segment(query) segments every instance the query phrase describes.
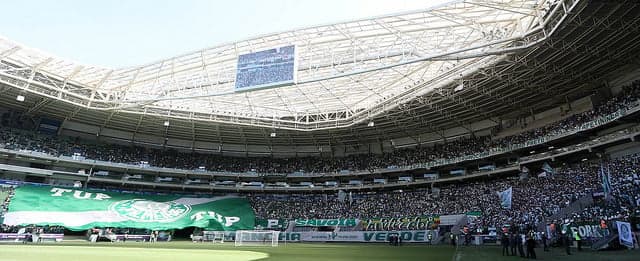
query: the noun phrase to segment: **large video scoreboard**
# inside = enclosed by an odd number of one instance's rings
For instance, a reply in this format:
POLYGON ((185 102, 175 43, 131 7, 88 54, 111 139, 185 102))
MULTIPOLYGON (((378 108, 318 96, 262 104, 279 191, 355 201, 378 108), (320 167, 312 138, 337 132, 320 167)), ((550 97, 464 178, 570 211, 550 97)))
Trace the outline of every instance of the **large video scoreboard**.
POLYGON ((240 55, 238 59, 235 86, 235 91, 243 91, 261 88, 274 87, 296 83, 296 73, 297 69, 296 56, 296 47, 292 45, 240 55))

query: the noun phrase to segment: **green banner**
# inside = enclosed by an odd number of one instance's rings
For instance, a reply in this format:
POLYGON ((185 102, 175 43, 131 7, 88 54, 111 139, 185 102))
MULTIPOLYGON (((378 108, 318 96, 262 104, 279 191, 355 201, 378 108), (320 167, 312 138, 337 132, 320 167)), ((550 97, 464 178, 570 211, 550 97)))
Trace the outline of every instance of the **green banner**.
POLYGON ((482 216, 482 212, 480 211, 471 211, 464 213, 469 217, 478 217, 482 216))
POLYGON ((286 219, 256 219, 255 223, 257 229, 280 229, 285 228, 289 225, 286 219))
POLYGON ((4 224, 11 225, 56 225, 63 226, 71 230, 84 230, 95 227, 137 228, 158 230, 179 229, 186 227, 198 227, 213 230, 241 230, 254 228, 255 217, 252 209, 247 199, 238 197, 220 197, 206 198, 184 197, 168 195, 143 195, 42 186, 23 186, 17 188, 4 219, 4 224))
MULTIPOLYGON (((574 222, 570 224, 569 223, 568 227, 573 235, 577 234, 583 239, 593 239, 597 240, 607 236, 611 233, 607 226, 607 228, 603 228, 596 222, 574 222)), ((567 231, 567 226, 562 226, 563 230, 567 231)))
POLYGON ((355 226, 359 223, 357 219, 345 219, 341 218, 339 219, 297 219, 295 220, 296 226, 311 226, 315 227, 328 226, 355 226))
POLYGON ((364 219, 362 223, 364 230, 375 231, 407 230, 423 230, 434 229, 440 224, 440 220, 439 216, 425 216, 421 217, 413 217, 391 218, 378 218, 364 219))

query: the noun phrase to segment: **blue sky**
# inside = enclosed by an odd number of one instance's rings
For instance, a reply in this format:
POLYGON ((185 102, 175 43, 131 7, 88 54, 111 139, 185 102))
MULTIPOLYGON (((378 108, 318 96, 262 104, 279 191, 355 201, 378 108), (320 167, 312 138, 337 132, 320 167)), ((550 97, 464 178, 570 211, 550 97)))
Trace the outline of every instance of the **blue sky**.
POLYGON ((244 39, 253 36, 313 25, 336 22, 405 11, 422 9, 450 1, 446 0, 235 0, 222 1, 186 0, 101 0, 16 0, 3 2, 0 18, 0 35, 34 48, 82 63, 112 67, 120 67, 141 64, 227 42, 244 39))

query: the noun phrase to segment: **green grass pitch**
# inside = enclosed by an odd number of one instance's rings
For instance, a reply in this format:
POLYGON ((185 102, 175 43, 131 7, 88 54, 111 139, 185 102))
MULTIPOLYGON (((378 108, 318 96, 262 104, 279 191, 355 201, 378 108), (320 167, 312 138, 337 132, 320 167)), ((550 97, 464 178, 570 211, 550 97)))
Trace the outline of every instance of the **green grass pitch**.
POLYGON ((260 247, 235 247, 233 241, 222 244, 202 243, 193 243, 189 241, 177 241, 175 242, 159 242, 154 244, 138 242, 116 243, 104 243, 72 242, 20 245, 0 245, 0 261, 89 260, 101 260, 124 261, 128 260, 171 261, 183 260, 196 261, 204 260, 211 261, 238 261, 261 260, 295 261, 332 260, 356 261, 361 260, 381 261, 396 260, 423 260, 428 256, 432 260, 451 260, 454 250, 450 247, 429 247, 422 245, 410 245, 399 247, 394 247, 383 244, 330 244, 316 243, 312 244, 294 243, 282 244, 277 247, 264 246, 260 247))
MULTIPOLYGON (((70 242, 20 245, 16 244, 8 244, 0 245, 0 261, 92 260, 101 260, 124 261, 132 260, 151 261, 176 261, 181 260, 198 261, 202 260, 213 261, 247 261, 254 260, 303 261, 330 260, 343 261, 386 261, 399 260, 404 261, 423 260, 434 261, 438 260, 449 261, 458 261, 475 260, 484 261, 521 260, 516 257, 501 257, 500 247, 467 247, 457 250, 447 245, 436 246, 416 245, 407 245, 399 247, 394 247, 383 244, 326 244, 318 243, 312 244, 296 243, 282 244, 278 247, 234 247, 232 242, 222 244, 180 242, 161 242, 153 244, 136 242, 118 243, 106 243, 70 242)), ((587 260, 602 261, 608 260, 623 261, 640 260, 640 250, 599 252, 585 251, 568 256, 559 249, 544 253, 538 248, 538 260, 583 261, 587 260)))

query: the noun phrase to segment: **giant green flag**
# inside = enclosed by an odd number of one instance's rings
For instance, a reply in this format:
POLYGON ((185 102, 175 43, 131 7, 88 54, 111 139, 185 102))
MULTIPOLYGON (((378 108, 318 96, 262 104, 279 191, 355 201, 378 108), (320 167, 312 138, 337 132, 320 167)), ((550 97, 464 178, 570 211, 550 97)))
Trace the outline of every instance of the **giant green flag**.
POLYGON ((195 198, 166 195, 143 195, 43 186, 23 186, 16 189, 14 196, 10 203, 8 212, 5 216, 4 224, 11 225, 60 225, 72 230, 83 230, 95 227, 105 227, 138 228, 159 230, 178 229, 191 226, 219 230, 238 230, 254 228, 255 218, 253 211, 247 199, 239 197, 229 197, 195 198))

